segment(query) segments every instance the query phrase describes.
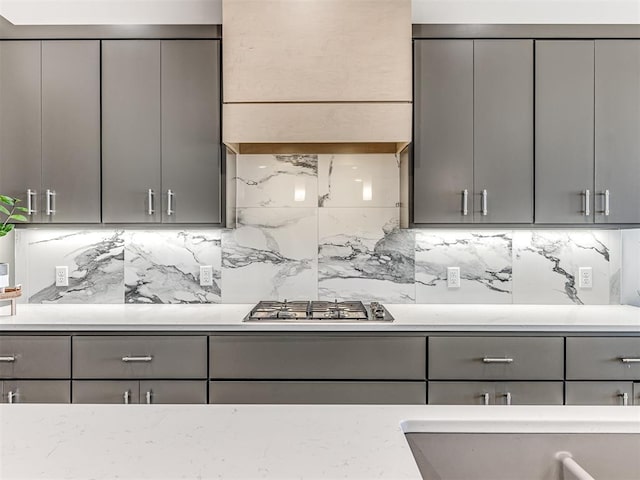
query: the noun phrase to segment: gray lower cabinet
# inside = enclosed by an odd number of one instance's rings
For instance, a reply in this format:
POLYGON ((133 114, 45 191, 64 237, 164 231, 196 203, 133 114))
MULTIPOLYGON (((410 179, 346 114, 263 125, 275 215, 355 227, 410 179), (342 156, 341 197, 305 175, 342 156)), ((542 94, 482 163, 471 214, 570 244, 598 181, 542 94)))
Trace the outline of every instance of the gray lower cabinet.
POLYGON ((640 405, 640 382, 635 382, 633 385, 633 404, 636 405, 640 405))
POLYGON ((35 223, 83 223, 100 222, 100 50, 98 41, 8 41, 0 42, 0 192, 22 199, 22 205, 30 209, 29 220, 35 223))
POLYGON ((597 223, 640 223, 640 110, 640 40, 595 40, 595 191, 596 195, 595 218, 597 223))
POLYGON ((42 379, 49 378, 66 379, 70 378, 71 368, 71 340, 69 336, 17 336, 12 335, 8 336, 0 336, 0 378, 11 378, 28 379, 35 378, 42 379))
POLYGON ((356 382, 342 381, 211 381, 210 386, 209 402, 220 404, 398 404, 426 404, 426 382, 382 382, 360 381, 356 382))
POLYGON ((140 403, 140 395, 139 382, 134 380, 116 380, 106 381, 74 380, 72 386, 72 403, 97 404, 135 404, 140 403))
POLYGON ((424 337, 380 336, 360 336, 313 334, 309 335, 219 335, 210 337, 209 372, 211 379, 234 379, 353 380, 425 380, 426 342, 424 337))
POLYGON ((428 404, 457 405, 562 405, 564 400, 562 381, 552 382, 474 382, 430 381, 428 387, 428 404))
POLYGON ((66 380, 5 380, 0 382, 2 394, 2 399, 1 403, 70 403, 70 381, 66 380))
POLYGON ((567 337, 566 342, 566 379, 571 380, 640 380, 640 337, 567 337))
POLYGON ((456 380, 562 380, 564 376, 564 339, 560 337, 429 337, 428 359, 429 371, 429 379, 456 380))
POLYGON ((621 406, 633 404, 633 382, 616 381, 604 381, 600 382, 592 381, 568 381, 565 386, 566 390, 566 405, 619 405, 621 406))
POLYGON ((207 379, 207 336, 89 336, 73 336, 73 379, 144 379, 148 378, 173 379, 183 378, 188 379, 207 379))
POLYGON ((207 381, 159 380, 138 381, 132 380, 75 380, 73 384, 73 403, 108 404, 136 404, 140 403, 153 404, 205 404, 207 400, 207 381))
POLYGON ((202 380, 198 381, 182 380, 145 380, 140 382, 140 403, 155 404, 207 404, 207 380, 202 380))
POLYGON ((535 105, 535 223, 556 224, 588 224, 594 221, 594 100, 594 41, 545 40, 536 42, 535 105))

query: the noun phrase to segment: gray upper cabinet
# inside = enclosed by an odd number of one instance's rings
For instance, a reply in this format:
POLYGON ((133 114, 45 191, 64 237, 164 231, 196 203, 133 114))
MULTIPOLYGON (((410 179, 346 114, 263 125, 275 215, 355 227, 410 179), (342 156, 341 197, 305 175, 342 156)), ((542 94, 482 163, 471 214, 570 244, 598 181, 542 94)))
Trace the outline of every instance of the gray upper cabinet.
POLYGON ((640 40, 597 40, 595 44, 595 189, 596 196, 595 217, 597 223, 640 223, 640 40))
POLYGON ((0 192, 21 199, 24 206, 30 205, 33 210, 29 220, 36 222, 40 220, 40 208, 37 197, 41 187, 41 41, 1 41, 0 46, 0 192))
POLYGON ((474 221, 481 223, 533 223, 533 92, 533 40, 475 40, 474 48, 474 221))
POLYGON ((414 223, 533 223, 533 42, 529 40, 422 40, 415 43, 414 223))
POLYGON ((161 130, 160 111, 160 41, 114 41, 102 41, 102 187, 103 221, 109 223, 140 223, 160 221, 161 164, 160 141, 161 130))
POLYGON ((423 40, 415 41, 414 62, 414 112, 414 162, 413 211, 414 223, 467 223, 473 221, 473 92, 473 40, 423 40))
POLYGON ((594 202, 594 49, 594 41, 540 41, 536 42, 535 125, 536 130, 535 151, 535 222, 545 224, 584 224, 593 222, 594 202))
POLYGON ((100 58, 99 41, 6 41, 0 44, 0 190, 22 200, 24 206, 31 209, 30 221, 37 223, 83 223, 100 222, 100 58))
POLYGON ((161 91, 162 95, 162 174, 163 206, 162 219, 164 223, 219 223, 221 219, 220 212, 220 144, 220 91, 218 86, 220 77, 219 42, 207 40, 162 41, 161 91))
POLYGON ((145 40, 141 41, 103 41, 102 73, 103 87, 103 220, 108 223, 220 223, 220 135, 219 42, 212 40, 175 40, 159 41, 145 40))

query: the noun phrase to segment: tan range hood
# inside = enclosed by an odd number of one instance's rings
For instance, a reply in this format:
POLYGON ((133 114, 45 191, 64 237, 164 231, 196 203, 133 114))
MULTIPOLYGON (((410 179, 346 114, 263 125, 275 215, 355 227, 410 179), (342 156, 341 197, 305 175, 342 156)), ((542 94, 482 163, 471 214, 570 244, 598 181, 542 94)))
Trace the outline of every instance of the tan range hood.
POLYGON ((223 0, 223 142, 237 153, 366 153, 399 152, 411 141, 412 99, 411 38, 411 0, 223 0))

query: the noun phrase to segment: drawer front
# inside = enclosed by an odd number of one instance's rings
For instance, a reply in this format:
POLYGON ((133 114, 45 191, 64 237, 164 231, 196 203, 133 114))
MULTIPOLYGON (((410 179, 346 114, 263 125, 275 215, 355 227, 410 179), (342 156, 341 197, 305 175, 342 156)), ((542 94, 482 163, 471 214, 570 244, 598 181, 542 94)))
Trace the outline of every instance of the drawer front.
POLYGON ((576 380, 640 380, 640 337, 630 338, 606 338, 568 337, 567 342, 567 379, 576 380))
POLYGON ((570 382, 566 382, 566 405, 624 405, 624 395, 626 395, 628 405, 633 405, 633 382, 585 382, 574 381, 570 382))
POLYGON ((9 398, 11 395, 13 403, 70 403, 70 381, 66 380, 5 380, 3 383, 2 403, 10 403, 9 398))
POLYGON ((429 382, 429 404, 458 405, 485 405, 485 394, 488 394, 487 400, 489 405, 508 405, 510 400, 510 405, 562 405, 564 400, 563 389, 563 381, 555 382, 429 382))
POLYGON ((70 378, 71 368, 71 345, 69 336, 0 336, 0 378, 53 378, 66 379, 70 378))
POLYGON ((72 403, 87 404, 135 404, 139 403, 139 382, 134 380, 123 380, 121 381, 73 381, 72 388, 72 403))
POLYGON ((180 380, 174 381, 146 380, 140 382, 140 403, 163 404, 207 404, 207 383, 205 380, 197 381, 184 381, 180 380))
POLYGON ((210 341, 210 376, 215 379, 335 379, 358 380, 362 379, 425 380, 426 344, 424 337, 359 337, 320 335, 263 336, 211 336, 210 341))
POLYGON ((426 401, 426 382, 367 382, 305 381, 211 381, 210 386, 210 403, 227 404, 397 404, 419 404, 424 405, 426 401))
POLYGON ((562 380, 564 373, 564 338, 534 337, 429 337, 429 379, 454 380, 458 379, 465 380, 562 380))
POLYGON ((81 336, 73 338, 73 378, 93 379, 106 378, 110 379, 151 378, 207 378, 207 352, 206 337, 202 336, 81 336))
POLYGON ((640 382, 636 382, 633 386, 633 391, 634 405, 636 405, 640 406, 640 382))
POLYGON ((447 405, 484 405, 486 400, 489 404, 494 404, 495 383, 491 382, 428 382, 428 404, 447 405))

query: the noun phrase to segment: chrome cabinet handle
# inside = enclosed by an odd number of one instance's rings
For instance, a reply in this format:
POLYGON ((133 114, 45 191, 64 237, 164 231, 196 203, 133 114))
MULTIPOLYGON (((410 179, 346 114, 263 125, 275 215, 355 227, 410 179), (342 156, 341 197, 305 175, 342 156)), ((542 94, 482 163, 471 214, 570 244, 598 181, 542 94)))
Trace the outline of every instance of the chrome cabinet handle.
POLYGON ((588 189, 584 191, 584 196, 585 202, 584 215, 586 216, 590 216, 591 212, 590 211, 590 190, 588 189))
POLYGON ((506 392, 503 396, 505 399, 505 403, 510 406, 512 403, 512 395, 510 392, 506 392))
POLYGON ((486 189, 482 190, 482 215, 487 217, 488 213, 488 193, 486 189))
POLYGON ((7 363, 11 363, 16 361, 16 356, 14 355, 11 355, 7 356, 0 356, 0 362, 7 363))
POLYGON ((155 194, 153 189, 149 189, 148 192, 148 215, 154 215, 155 211, 154 206, 154 200, 155 194))
POLYGON ((503 357, 484 357, 483 359, 482 357, 482 362, 487 364, 498 363, 504 363, 508 364, 513 363, 514 359, 513 358, 503 357))
POLYGON ((55 214, 54 202, 56 193, 52 190, 48 189, 46 191, 46 215, 50 216, 55 214))
POLYGON ((490 398, 489 393, 483 393, 481 396, 483 400, 483 405, 489 405, 490 398))
POLYGON ((123 396, 124 404, 130 404, 130 395, 131 395, 129 390, 128 390, 124 392, 123 396))
POLYGON ((18 393, 17 392, 9 391, 8 394, 8 403, 11 404, 18 403, 16 402, 18 395, 18 393))
POLYGON ((173 198, 175 194, 174 193, 171 189, 167 189, 167 215, 170 216, 174 213, 173 206, 173 198))
POLYGON ((620 357, 619 359, 622 363, 629 364, 636 363, 640 363, 640 357, 620 357))
POLYGON ((153 359, 153 357, 149 355, 145 355, 147 356, 126 356, 122 357, 121 361, 127 363, 132 362, 151 362, 153 359))
POLYGON ((145 397, 146 395, 146 402, 147 404, 151 404, 152 402, 152 391, 147 391, 145 397))
POLYGON ((468 214, 468 196, 469 194, 467 189, 462 190, 463 205, 462 212, 463 216, 467 216, 468 214))
POLYGON ((607 188, 604 192, 604 215, 609 217, 610 213, 610 192, 607 188))
POLYGON ((36 196, 37 195, 37 191, 29 189, 27 189, 27 214, 30 216, 37 214, 37 210, 34 208, 35 204, 35 201, 33 200, 36 196))
POLYGON ((627 392, 623 392, 625 393, 618 394, 618 397, 622 398, 622 405, 624 406, 628 406, 628 394, 627 392))

